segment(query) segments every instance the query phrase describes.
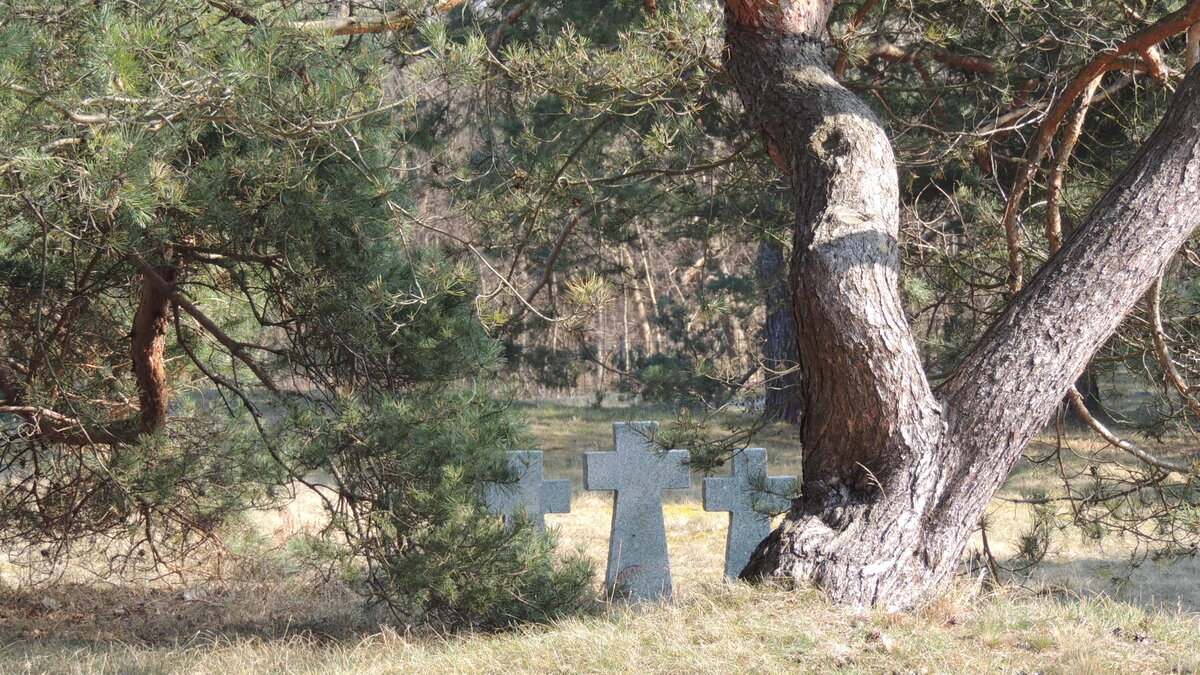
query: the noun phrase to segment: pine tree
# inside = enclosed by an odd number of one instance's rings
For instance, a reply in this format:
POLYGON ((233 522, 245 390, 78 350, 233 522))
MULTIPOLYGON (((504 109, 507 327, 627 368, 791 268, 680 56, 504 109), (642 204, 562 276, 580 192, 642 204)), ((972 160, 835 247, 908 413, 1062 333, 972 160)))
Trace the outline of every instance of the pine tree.
POLYGON ((412 182, 389 165, 414 107, 413 97, 386 97, 387 53, 373 42, 345 42, 291 10, 270 4, 232 10, 212 2, 197 14, 191 6, 169 4, 152 10, 122 3, 68 6, 44 4, 8 8, 0 20, 0 218, 0 400, 5 478, 0 485, 0 541, 38 546, 34 561, 57 564, 85 541, 102 541, 109 559, 135 566, 161 564, 216 543, 221 524, 299 481, 323 492, 331 520, 325 535, 349 570, 367 564, 362 587, 405 619, 490 625, 546 616, 581 602, 589 576, 579 561, 554 562, 551 540, 525 523, 506 529, 481 507, 483 481, 507 478, 504 450, 525 439, 504 405, 486 392, 500 352, 478 318, 475 271, 427 246, 410 245, 399 215, 411 206, 412 182))

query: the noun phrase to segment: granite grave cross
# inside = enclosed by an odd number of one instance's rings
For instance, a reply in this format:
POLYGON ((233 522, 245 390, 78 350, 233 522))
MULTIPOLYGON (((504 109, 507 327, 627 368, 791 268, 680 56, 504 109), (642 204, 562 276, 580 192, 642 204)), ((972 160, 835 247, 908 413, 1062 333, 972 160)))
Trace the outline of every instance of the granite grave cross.
POLYGON ((615 496, 605 586, 610 593, 621 596, 631 602, 651 601, 670 598, 673 594, 660 489, 690 487, 689 452, 684 450, 659 451, 651 439, 658 426, 655 422, 614 423, 614 452, 584 452, 584 480, 586 490, 615 490, 615 496))
POLYGON ((506 523, 511 523, 513 518, 522 510, 540 529, 544 529, 544 513, 570 513, 571 482, 565 479, 543 480, 543 453, 539 451, 517 451, 509 453, 509 466, 517 480, 513 483, 488 483, 485 501, 487 508, 503 515, 506 523))
POLYGON ((762 448, 747 448, 733 455, 731 477, 707 477, 703 479, 703 503, 706 511, 730 511, 726 550, 725 576, 736 580, 756 547, 771 531, 771 519, 766 513, 785 511, 791 502, 785 495, 793 494, 797 478, 791 476, 767 477, 767 451, 762 448))

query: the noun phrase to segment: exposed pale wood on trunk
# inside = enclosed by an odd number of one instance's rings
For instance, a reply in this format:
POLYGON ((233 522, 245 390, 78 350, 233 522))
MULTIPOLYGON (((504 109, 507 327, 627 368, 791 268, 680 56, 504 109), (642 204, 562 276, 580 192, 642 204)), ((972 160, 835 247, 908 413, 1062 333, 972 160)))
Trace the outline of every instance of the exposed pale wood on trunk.
POLYGON ((1190 72, 1200 61, 1200 22, 1192 24, 1189 28, 1187 34, 1187 63, 1186 67, 1190 72))

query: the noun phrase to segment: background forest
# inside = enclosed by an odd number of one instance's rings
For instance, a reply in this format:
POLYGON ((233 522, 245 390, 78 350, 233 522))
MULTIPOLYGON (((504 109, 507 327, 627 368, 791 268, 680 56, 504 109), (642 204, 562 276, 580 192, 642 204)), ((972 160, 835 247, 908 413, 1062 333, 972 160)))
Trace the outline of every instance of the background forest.
MULTIPOLYGON (((360 592, 402 624, 488 628, 594 610, 591 564, 527 522, 508 529, 480 505, 484 482, 508 479, 504 451, 547 442, 540 432, 549 398, 584 406, 662 405, 652 413, 672 418, 665 443, 693 449, 696 471, 714 472, 741 448, 788 437, 801 416, 788 275, 792 226, 787 182, 752 128, 722 63, 724 20, 719 2, 529 0, 1 2, 0 22, 0 534, 14 579, 74 582, 88 576, 182 582, 240 548, 251 515, 304 493, 313 499, 321 525, 289 540, 289 560, 360 592)), ((900 168, 904 302, 932 381, 946 378, 1019 287, 1058 249, 1157 124, 1183 74, 1200 56, 1200 29, 1118 60, 1092 83, 1045 149, 1036 136, 1059 93, 1098 54, 1188 3, 1173 1, 1034 2, 867 0, 838 4, 830 23, 832 69, 841 82, 870 104, 890 131, 900 168)), ((1093 540, 1119 540, 1132 561, 1196 555, 1200 530, 1194 431, 1200 406, 1200 249, 1194 238, 1077 382, 1078 406, 1064 405, 1026 459, 1054 476, 1007 494, 1028 510, 1008 558, 981 551, 972 571, 1035 564, 1067 525, 1093 540), (1105 440, 1083 453, 1069 443, 1092 434, 1105 440)))

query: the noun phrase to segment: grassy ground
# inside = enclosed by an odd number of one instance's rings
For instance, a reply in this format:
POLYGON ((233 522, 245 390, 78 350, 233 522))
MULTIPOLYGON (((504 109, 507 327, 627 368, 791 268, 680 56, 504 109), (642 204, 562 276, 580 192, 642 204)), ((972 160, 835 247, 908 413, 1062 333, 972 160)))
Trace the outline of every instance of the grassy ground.
MULTIPOLYGON (((1124 552, 1119 542, 1097 547, 1065 534, 1057 538, 1049 560, 1036 577, 997 588, 983 588, 965 579, 940 602, 914 614, 854 613, 832 608, 814 591, 793 592, 725 583, 721 578, 725 515, 703 512, 697 486, 667 499, 665 514, 677 596, 675 603, 636 610, 603 606, 593 615, 497 635, 443 636, 396 633, 363 607, 349 589, 290 567, 285 554, 264 552, 227 565, 222 579, 189 586, 142 588, 110 586, 0 587, 0 672, 93 672, 200 673, 287 672, 356 673, 417 672, 966 672, 1200 672, 1199 568, 1189 561, 1172 567, 1146 566, 1121 586, 1112 584, 1124 552)), ((668 418, 667 410, 567 408, 543 405, 526 409, 547 457, 547 477, 570 477, 576 490, 571 513, 546 517, 566 547, 582 549, 601 566, 605 557, 611 504, 609 493, 582 493, 580 451, 610 449, 612 421, 668 418)), ((309 525, 315 504, 303 499, 257 521, 266 543, 284 543, 290 533, 309 525)), ((991 513, 993 547, 1004 557, 1029 519, 1027 508, 999 500, 991 513)), ((771 451, 771 474, 793 473, 799 451, 783 429, 759 442, 771 451)), ((1011 496, 1043 487, 1049 479, 1034 466, 1021 466, 1005 491, 1011 496)), ((1090 449, 1081 439, 1074 442, 1083 453, 1090 449)))

